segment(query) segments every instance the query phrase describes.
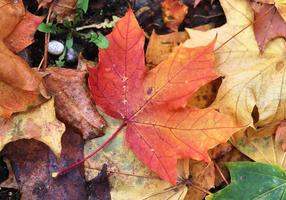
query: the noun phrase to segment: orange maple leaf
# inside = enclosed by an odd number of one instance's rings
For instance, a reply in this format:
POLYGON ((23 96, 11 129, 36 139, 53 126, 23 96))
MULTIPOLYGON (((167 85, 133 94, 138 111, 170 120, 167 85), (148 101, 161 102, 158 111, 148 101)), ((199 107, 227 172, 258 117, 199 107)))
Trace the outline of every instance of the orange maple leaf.
POLYGON ((31 69, 25 61, 20 57, 11 52, 4 43, 4 41, 13 31, 18 24, 22 19, 25 12, 23 3, 21 1, 13 2, 9 0, 5 0, 0 2, 0 58, 1 61, 0 66, 0 117, 8 118, 14 113, 24 111, 36 101, 39 94, 39 87, 41 80, 41 78, 37 72, 31 69))
POLYGON ((27 11, 25 11, 25 15, 23 18, 17 25, 13 31, 4 41, 7 47, 12 51, 17 53, 21 51, 34 42, 34 35, 37 30, 37 28, 42 21, 46 17, 42 16, 38 16, 34 15, 27 11))
POLYGON ((214 41, 207 46, 195 48, 188 48, 181 46, 174 51, 167 59, 151 70, 147 70, 144 60, 144 34, 130 8, 127 13, 117 24, 112 33, 106 36, 110 43, 109 48, 100 50, 98 67, 90 69, 89 85, 93 96, 98 106, 111 116, 123 120, 121 127, 127 126, 125 139, 128 145, 140 159, 163 179, 174 185, 176 184, 176 168, 177 160, 183 158, 190 158, 198 160, 210 161, 208 150, 218 144, 226 142, 233 133, 238 130, 237 126, 229 117, 210 108, 201 110, 185 108, 187 101, 201 86, 218 77, 214 69, 214 41))

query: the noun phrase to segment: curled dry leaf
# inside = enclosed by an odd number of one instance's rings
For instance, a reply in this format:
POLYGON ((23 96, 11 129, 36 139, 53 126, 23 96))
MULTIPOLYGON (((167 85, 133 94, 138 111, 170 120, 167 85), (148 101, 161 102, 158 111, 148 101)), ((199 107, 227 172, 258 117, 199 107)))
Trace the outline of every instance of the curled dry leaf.
POLYGON ((56 1, 53 8, 51 17, 57 19, 57 21, 61 22, 64 20, 73 20, 74 16, 75 16, 77 0, 60 0, 56 1))
POLYGON ((255 13, 254 22, 254 30, 256 39, 260 49, 263 53, 263 51, 269 41, 275 38, 280 37, 286 37, 286 24, 285 22, 277 10, 273 5, 265 4, 261 4, 254 1, 250 3, 255 13))
POLYGON ((221 27, 204 32, 191 29, 187 29, 191 39, 186 41, 185 45, 190 47, 199 45, 206 44, 217 34, 216 50, 215 53, 217 70, 225 77, 223 80, 214 104, 219 110, 232 116, 240 123, 247 126, 253 126, 252 111, 256 105, 259 115, 258 122, 254 125, 262 126, 281 121, 285 117, 285 110, 286 98, 284 77, 286 73, 285 60, 286 49, 284 40, 280 38, 270 42, 262 55, 261 55, 257 44, 255 38, 252 25, 254 16, 253 10, 247 0, 239 0, 235 1, 225 0, 220 0, 221 4, 224 10, 227 19, 227 23, 221 27))
MULTIPOLYGON (((7 179, 0 183, 0 188, 4 188, 2 187, 9 188, 13 188, 17 190, 19 190, 19 189, 15 176, 14 172, 13 172, 11 164, 9 160, 5 158, 3 159, 7 166, 8 172, 9 174, 8 179, 7 179)), ((1 194, 0 197, 2 197, 1 194)))
POLYGON ((17 25, 11 34, 6 38, 5 39, 5 43, 8 48, 12 51, 17 53, 18 52, 19 52, 34 42, 34 33, 36 32, 37 28, 42 21, 46 17, 42 16, 38 16, 34 15, 27 11, 25 11, 25 15, 23 18, 17 25))
POLYGON ((37 0, 38 4, 38 9, 42 8, 43 6, 43 8, 47 8, 53 0, 37 0))
POLYGON ((163 18, 165 25, 169 28, 174 31, 177 31, 179 27, 179 26, 183 21, 188 12, 188 7, 180 0, 164 0, 161 5, 162 5, 162 10, 163 18))
POLYGON ((45 71, 49 74, 44 77, 44 83, 48 92, 52 94, 55 98, 55 105, 57 117, 66 124, 77 129, 83 135, 84 139, 88 139, 92 138, 97 137, 103 134, 102 129, 106 123, 104 121, 98 113, 96 109, 88 89, 86 77, 87 77, 87 73, 84 71, 54 67, 50 67, 45 71))
POLYGON ((0 68, 0 117, 8 118, 13 113, 23 111, 27 109, 37 98, 39 93, 40 77, 36 72, 32 70, 24 60, 10 51, 4 43, 4 41, 13 31, 17 25, 22 19, 24 15, 24 7, 21 1, 4 0, 0 2, 0 30, 1 28, 0 37, 0 61, 1 59, 0 68))
POLYGON ((21 139, 29 139, 33 138, 42 142, 49 146, 54 153, 59 157, 61 150, 61 137, 65 130, 65 125, 56 119, 54 107, 54 100, 52 99, 34 109, 30 111, 24 112, 16 115, 6 120, 2 119, 0 122, 0 131, 1 129, 0 138, 0 150, 2 150, 4 146, 10 142, 15 141, 21 139))
POLYGON ((153 67, 154 67, 160 63, 168 57, 170 53, 174 51, 174 47, 175 48, 181 44, 179 43, 181 43, 188 39, 188 35, 185 31, 183 32, 177 32, 171 33, 164 35, 159 35, 154 31, 153 31, 149 41, 146 53, 146 61, 148 66, 152 68, 153 67))
POLYGON ((205 46, 194 48, 179 47, 164 61, 148 72, 144 62, 144 34, 139 26, 133 13, 130 9, 126 14, 117 24, 112 33, 107 36, 111 46, 99 51, 99 62, 98 66, 90 70, 89 84, 96 103, 110 116, 123 120, 122 127, 127 126, 125 139, 127 144, 140 159, 163 179, 174 185, 176 184, 177 176, 176 171, 177 159, 186 158, 209 161, 208 150, 218 144, 226 142, 235 131, 239 130, 238 125, 233 122, 231 118, 210 108, 201 110, 186 108, 188 100, 201 86, 218 77, 213 68, 214 61, 213 42, 205 46))

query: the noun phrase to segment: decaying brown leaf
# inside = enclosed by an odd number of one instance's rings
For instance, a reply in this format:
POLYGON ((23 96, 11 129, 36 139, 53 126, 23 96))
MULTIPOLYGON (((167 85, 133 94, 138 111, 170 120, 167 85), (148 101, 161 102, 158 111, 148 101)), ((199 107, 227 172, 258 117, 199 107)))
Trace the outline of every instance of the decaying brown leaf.
POLYGON ((82 166, 72 170, 72 173, 69 173, 55 179, 51 177, 50 173, 59 168, 70 164, 83 158, 83 140, 80 134, 79 134, 68 128, 62 138, 62 145, 63 147, 61 156, 58 163, 56 156, 51 152, 47 146, 40 142, 33 140, 21 140, 8 144, 3 153, 3 155, 10 160, 18 184, 21 192, 21 199, 26 200, 64 200, 62 199, 76 200, 87 199, 83 169, 82 166))
POLYGON ((57 20, 57 21, 61 22, 64 20, 68 20, 70 21, 74 19, 76 9, 76 5, 77 1, 75 0, 59 0, 55 2, 53 9, 52 16, 50 17, 58 19, 57 20))
POLYGON ((106 123, 104 121, 98 113, 92 100, 86 83, 86 77, 87 73, 83 71, 55 67, 51 67, 45 71, 50 74, 44 77, 44 83, 47 89, 55 98, 55 104, 57 117, 68 125, 77 129, 83 135, 84 139, 90 139, 99 136, 103 134, 102 129, 106 123))
POLYGON ((179 26, 183 21, 188 11, 188 7, 180 0, 164 0, 162 3, 162 10, 164 23, 165 23, 167 27, 174 31, 177 31, 179 26))
POLYGON ((215 168, 213 162, 207 163, 206 163, 202 161, 198 161, 190 160, 190 171, 192 183, 190 186, 186 197, 185 200, 203 200, 207 194, 197 188, 201 188, 207 191, 215 186, 215 168))

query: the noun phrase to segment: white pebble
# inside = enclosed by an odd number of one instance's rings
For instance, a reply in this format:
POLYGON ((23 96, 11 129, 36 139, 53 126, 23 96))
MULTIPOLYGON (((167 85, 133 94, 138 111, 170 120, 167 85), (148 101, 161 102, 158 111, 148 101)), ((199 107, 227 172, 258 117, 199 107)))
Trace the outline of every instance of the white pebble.
POLYGON ((61 42, 54 40, 53 40, 49 42, 48 45, 48 52, 53 55, 58 55, 62 54, 62 53, 64 50, 64 46, 61 42))

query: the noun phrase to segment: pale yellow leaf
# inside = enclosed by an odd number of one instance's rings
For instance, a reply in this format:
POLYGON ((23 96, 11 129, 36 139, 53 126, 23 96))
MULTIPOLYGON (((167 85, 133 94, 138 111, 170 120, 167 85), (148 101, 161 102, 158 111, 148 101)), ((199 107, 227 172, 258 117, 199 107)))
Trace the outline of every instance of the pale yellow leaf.
POLYGON ((54 107, 54 100, 52 99, 29 111, 20 113, 16 115, 14 115, 9 119, 0 119, 0 150, 2 150, 4 146, 10 142, 15 141, 21 139, 35 139, 40 141, 44 143, 59 157, 61 150, 61 137, 65 130, 65 125, 56 119, 54 107))
POLYGON ((223 112, 232 115, 237 121, 246 126, 248 125, 253 126, 253 120, 251 114, 255 105, 259 113, 259 119, 255 126, 263 126, 281 120, 285 118, 285 113, 286 97, 284 76, 285 72, 284 62, 286 53, 285 42, 283 39, 277 39, 269 43, 266 48, 264 53, 261 55, 255 39, 252 24, 254 15, 248 0, 222 0, 220 1, 226 15, 227 23, 221 27, 204 32, 190 29, 186 30, 190 34, 190 39, 186 41, 184 45, 189 47, 198 45, 205 44, 216 36, 217 38, 215 54, 217 71, 225 77, 219 90, 214 106, 223 112))
POLYGON ((246 131, 242 131, 235 134, 231 141, 234 146, 240 151, 247 156, 257 162, 262 162, 272 164, 276 164, 281 166, 286 169, 286 163, 285 161, 286 157, 286 153, 283 149, 282 143, 281 139, 274 134, 276 128, 276 124, 271 126, 267 128, 268 135, 264 129, 259 130, 255 130, 249 127, 246 131))

